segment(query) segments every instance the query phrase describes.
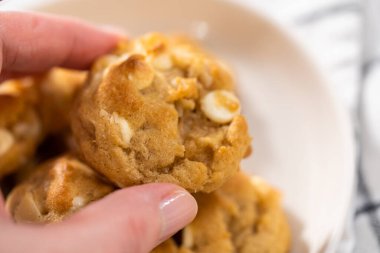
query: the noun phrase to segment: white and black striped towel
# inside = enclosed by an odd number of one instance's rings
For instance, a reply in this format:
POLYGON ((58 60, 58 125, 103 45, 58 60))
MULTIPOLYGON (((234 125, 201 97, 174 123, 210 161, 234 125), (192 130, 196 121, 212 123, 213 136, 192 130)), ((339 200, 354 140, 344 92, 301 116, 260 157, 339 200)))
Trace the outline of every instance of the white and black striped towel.
POLYGON ((380 0, 245 0, 262 10, 285 26, 294 31, 311 55, 325 72, 333 85, 337 96, 341 99, 351 114, 356 131, 356 136, 358 148, 357 171, 357 192, 353 206, 351 219, 348 221, 345 235, 340 245, 338 252, 376 253, 380 251, 380 0))

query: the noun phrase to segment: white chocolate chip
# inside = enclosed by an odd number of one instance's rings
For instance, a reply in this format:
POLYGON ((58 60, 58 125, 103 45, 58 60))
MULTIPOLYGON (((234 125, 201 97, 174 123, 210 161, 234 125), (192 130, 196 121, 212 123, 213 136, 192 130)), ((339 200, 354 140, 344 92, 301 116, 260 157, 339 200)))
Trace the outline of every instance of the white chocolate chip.
POLYGON ((234 117, 240 113, 240 103, 238 99, 232 92, 225 90, 217 90, 209 93, 206 96, 202 98, 201 103, 201 108, 207 118, 217 123, 227 123, 232 121, 234 117))
POLYGON ((74 209, 75 210, 80 208, 84 206, 85 204, 85 200, 84 198, 80 196, 77 196, 73 198, 72 203, 72 209, 74 209))
POLYGON ((129 144, 133 134, 133 130, 130 127, 128 121, 124 118, 120 116, 115 112, 111 115, 106 111, 102 109, 100 111, 100 116, 102 117, 110 120, 112 124, 117 125, 119 128, 120 133, 123 144, 129 144))
POLYGON ((154 58, 152 63, 154 67, 160 70, 168 70, 172 68, 173 64, 171 59, 169 55, 167 54, 160 54, 160 55, 154 58))
POLYGON ((0 128, 0 155, 2 155, 8 151, 15 142, 13 135, 6 129, 2 128, 0 128))
POLYGON ((133 132, 129 125, 128 121, 124 118, 119 116, 118 114, 114 112, 111 117, 114 123, 118 125, 119 125, 120 131, 123 141, 125 144, 129 144, 133 134, 133 132))

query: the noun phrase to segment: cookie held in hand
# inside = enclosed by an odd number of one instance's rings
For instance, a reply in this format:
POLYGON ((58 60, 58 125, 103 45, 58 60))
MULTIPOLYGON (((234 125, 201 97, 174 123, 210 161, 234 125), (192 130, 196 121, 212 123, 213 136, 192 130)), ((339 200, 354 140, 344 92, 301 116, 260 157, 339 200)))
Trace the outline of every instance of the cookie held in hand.
POLYGON ((234 91, 234 83, 230 73, 222 63, 205 53, 192 42, 180 37, 150 34, 140 38, 121 44, 114 54, 102 57, 94 64, 87 85, 79 96, 73 111, 72 128, 82 155, 88 164, 120 187, 153 182, 166 182, 178 184, 191 192, 211 192, 219 187, 238 171, 240 161, 246 154, 250 144, 247 124, 245 118, 240 114, 241 104, 234 91))

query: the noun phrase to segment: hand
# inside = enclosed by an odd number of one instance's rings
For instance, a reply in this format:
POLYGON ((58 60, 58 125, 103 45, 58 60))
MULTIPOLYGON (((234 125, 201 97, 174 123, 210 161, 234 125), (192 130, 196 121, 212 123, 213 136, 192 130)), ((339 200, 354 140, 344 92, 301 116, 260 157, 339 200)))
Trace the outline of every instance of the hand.
MULTIPOLYGON (((3 200, 0 193, 0 252, 15 253, 83 253, 87 252, 96 253, 100 252, 115 253, 144 253, 149 251, 183 227, 195 217, 197 210, 197 204, 193 197, 183 189, 177 186, 169 184, 148 184, 119 190, 77 212, 62 223, 44 226, 24 225, 15 225, 5 212, 3 200)), ((107 52, 113 48, 120 36, 110 32, 103 31, 89 25, 70 19, 44 15, 0 12, 0 80, 16 76, 45 71, 51 67, 58 66, 77 68, 87 68, 95 58, 107 52)))
POLYGON ((150 184, 137 186, 117 191, 94 203, 81 210, 60 224, 55 224, 43 227, 15 225, 3 215, 0 219, 0 252, 15 253, 22 253, 26 252, 35 253, 88 253, 145 253, 149 251, 183 227, 194 218, 197 208, 194 198, 188 193, 179 187, 168 184, 150 184))
POLYGON ((64 18, 57 16, 27 13, 11 12, 0 12, 0 50, 0 64, 1 78, 5 79, 16 76, 45 71, 53 66, 57 66, 82 69, 89 67, 95 58, 113 49, 122 35, 106 30, 102 30, 84 23, 77 20, 64 18))

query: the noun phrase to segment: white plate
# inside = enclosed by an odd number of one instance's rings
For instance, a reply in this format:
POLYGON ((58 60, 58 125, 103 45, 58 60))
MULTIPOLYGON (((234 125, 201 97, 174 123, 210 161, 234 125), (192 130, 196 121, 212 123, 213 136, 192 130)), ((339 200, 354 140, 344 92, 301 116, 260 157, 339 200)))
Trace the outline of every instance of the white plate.
POLYGON ((99 23, 122 25, 132 36, 151 31, 185 32, 200 38, 205 46, 227 61, 235 69, 239 85, 239 91, 243 100, 244 112, 248 117, 254 139, 254 156, 244 161, 243 168, 250 173, 259 174, 282 191, 286 208, 289 214, 293 231, 293 252, 320 252, 327 249, 333 252, 342 230, 353 188, 354 168, 354 151, 351 130, 347 116, 331 95, 327 85, 304 54, 287 35, 276 26, 258 14, 229 1, 213 0, 106 0, 67 0, 43 5, 35 9, 81 17, 99 23))

